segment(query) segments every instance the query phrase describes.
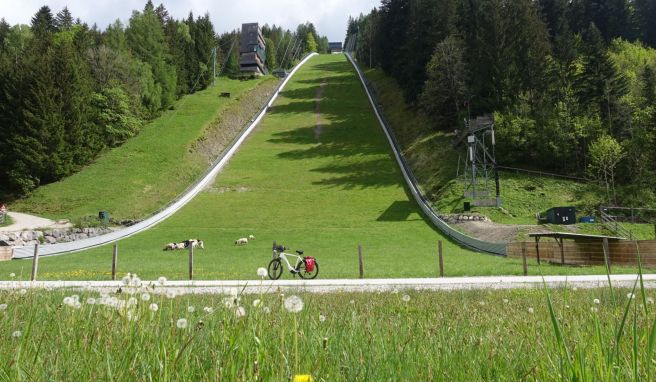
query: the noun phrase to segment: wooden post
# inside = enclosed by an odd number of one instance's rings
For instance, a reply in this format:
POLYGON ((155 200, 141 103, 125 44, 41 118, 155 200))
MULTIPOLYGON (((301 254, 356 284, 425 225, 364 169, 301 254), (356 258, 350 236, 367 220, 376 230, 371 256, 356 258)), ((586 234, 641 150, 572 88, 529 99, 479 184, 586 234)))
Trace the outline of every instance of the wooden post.
POLYGON ((118 243, 115 243, 113 247, 112 266, 112 271, 111 278, 112 276, 112 281, 116 280, 117 256, 118 258, 118 243))
POLYGON ((561 254, 561 264, 564 265, 565 263, 564 246, 563 239, 561 238, 560 240, 556 239, 559 245, 561 254))
POLYGON ((438 248, 439 268, 439 273, 440 277, 444 277, 444 272, 443 255, 442 242, 440 239, 438 242, 438 248))
POLYGON ((358 247, 358 251, 359 269, 359 278, 363 279, 364 277, 363 260, 362 251, 362 247, 359 243, 358 247))
POLYGON ((540 237, 538 236, 535 237, 536 247, 536 253, 537 263, 540 264, 540 260, 539 243, 540 237))
POLYGON ((39 242, 35 244, 33 262, 32 266, 31 281, 36 281, 37 276, 38 264, 39 254, 38 250, 39 246, 39 242))
POLYGON ((608 238, 604 237, 603 240, 602 244, 604 256, 605 265, 606 265, 608 273, 610 274, 611 272, 611 263, 609 253, 609 245, 608 238))
POLYGON ((522 242, 522 251, 523 271, 523 275, 526 276, 528 275, 527 256, 526 243, 527 242, 522 242))
POLYGON ((193 280, 193 246, 191 242, 189 244, 189 280, 193 280))

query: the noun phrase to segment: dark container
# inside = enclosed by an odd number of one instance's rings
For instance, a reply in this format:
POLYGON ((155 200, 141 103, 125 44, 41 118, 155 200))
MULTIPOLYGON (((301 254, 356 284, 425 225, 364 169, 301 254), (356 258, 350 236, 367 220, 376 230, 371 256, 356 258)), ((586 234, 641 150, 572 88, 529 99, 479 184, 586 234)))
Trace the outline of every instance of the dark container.
POLYGON ((575 207, 554 207, 546 211, 546 222, 553 224, 563 225, 576 224, 576 212, 575 207))

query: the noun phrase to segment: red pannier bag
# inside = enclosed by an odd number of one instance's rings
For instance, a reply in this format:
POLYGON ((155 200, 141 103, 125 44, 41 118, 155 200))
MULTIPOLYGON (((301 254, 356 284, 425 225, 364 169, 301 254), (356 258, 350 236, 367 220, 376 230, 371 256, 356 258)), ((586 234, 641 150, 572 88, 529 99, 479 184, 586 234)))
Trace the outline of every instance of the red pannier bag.
POLYGON ((315 267, 315 258, 313 257, 305 257, 306 271, 307 272, 313 272, 313 271, 315 267))

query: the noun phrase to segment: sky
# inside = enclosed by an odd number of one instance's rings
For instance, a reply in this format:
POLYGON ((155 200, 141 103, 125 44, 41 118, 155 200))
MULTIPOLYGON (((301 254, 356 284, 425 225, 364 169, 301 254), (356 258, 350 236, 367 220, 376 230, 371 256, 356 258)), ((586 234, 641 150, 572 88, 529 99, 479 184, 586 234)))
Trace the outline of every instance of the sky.
MULTIPOLYGON (((152 0, 156 7, 162 2, 171 16, 177 19, 186 18, 190 10, 197 16, 209 12, 216 32, 220 33, 239 28, 243 22, 256 22, 280 25, 287 29, 295 29, 298 24, 308 21, 314 24, 319 34, 328 36, 330 41, 344 41, 348 15, 357 16, 361 13, 367 14, 374 7, 379 6, 381 0, 152 0)), ((54 15, 66 5, 74 17, 91 25, 95 22, 102 31, 117 18, 126 24, 133 10, 142 10, 147 0, 0 0, 0 17, 4 17, 9 24, 29 24, 31 18, 42 5, 49 5, 54 15)))

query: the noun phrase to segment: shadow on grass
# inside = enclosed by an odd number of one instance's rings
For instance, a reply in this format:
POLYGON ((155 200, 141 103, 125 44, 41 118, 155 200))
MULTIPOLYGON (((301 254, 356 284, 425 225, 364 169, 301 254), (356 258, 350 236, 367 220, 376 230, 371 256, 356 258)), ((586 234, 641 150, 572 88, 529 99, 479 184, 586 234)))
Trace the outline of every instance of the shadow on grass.
POLYGON ((414 212, 418 212, 415 203, 408 200, 402 200, 400 201, 394 201, 377 219, 377 221, 387 221, 391 222, 408 221, 413 221, 422 220, 422 218, 414 219, 409 219, 409 216, 414 212))

